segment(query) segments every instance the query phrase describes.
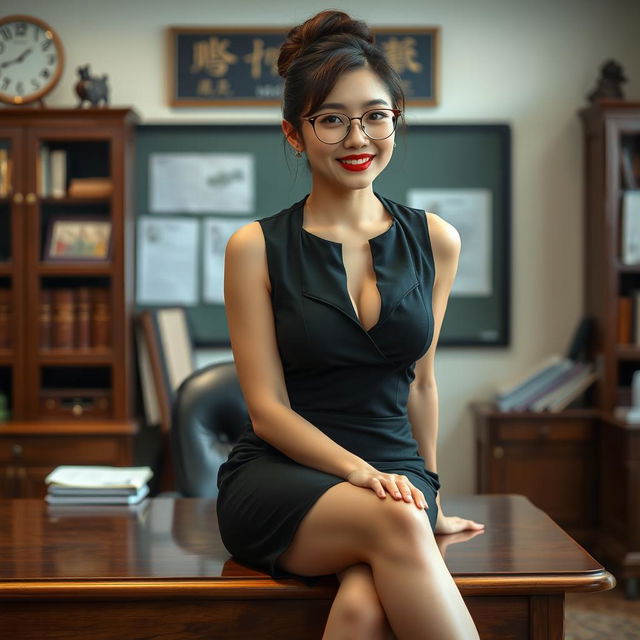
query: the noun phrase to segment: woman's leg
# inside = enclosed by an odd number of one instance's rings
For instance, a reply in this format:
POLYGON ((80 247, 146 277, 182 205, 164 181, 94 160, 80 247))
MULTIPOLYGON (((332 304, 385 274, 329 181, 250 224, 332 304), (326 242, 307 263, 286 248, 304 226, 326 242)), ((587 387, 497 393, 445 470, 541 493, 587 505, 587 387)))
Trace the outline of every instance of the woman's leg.
POLYGON ((302 575, 336 574, 355 564, 365 563, 371 567, 376 590, 392 629, 399 640, 473 640, 479 638, 472 619, 438 548, 426 514, 411 503, 394 500, 390 495, 381 500, 373 491, 343 482, 332 487, 320 497, 302 521, 290 546, 277 560, 285 570, 302 575))
POLYGON ((393 636, 377 593, 369 564, 355 564, 337 574, 340 586, 331 607, 323 635, 323 640, 392 640, 393 636))

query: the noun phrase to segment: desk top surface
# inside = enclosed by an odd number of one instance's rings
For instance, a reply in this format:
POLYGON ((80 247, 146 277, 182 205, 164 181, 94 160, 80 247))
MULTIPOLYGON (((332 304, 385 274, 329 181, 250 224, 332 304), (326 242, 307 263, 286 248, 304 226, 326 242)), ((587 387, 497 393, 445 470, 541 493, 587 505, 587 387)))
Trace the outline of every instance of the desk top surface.
MULTIPOLYGON (((224 548, 218 532, 215 500, 155 498, 147 500, 135 507, 89 506, 52 506, 39 499, 0 500, 0 597, 9 594, 20 582, 23 588, 70 584, 151 584, 158 588, 178 582, 203 585, 215 583, 262 585, 274 584, 270 577, 237 563, 224 548)), ((466 532, 436 537, 448 567, 458 585, 470 583, 552 586, 564 591, 593 591, 611 588, 613 578, 603 567, 544 513, 522 495, 469 495, 441 499, 446 514, 463 516, 485 523, 485 532, 466 532)), ((279 585, 297 583, 293 581, 277 581, 279 585)))

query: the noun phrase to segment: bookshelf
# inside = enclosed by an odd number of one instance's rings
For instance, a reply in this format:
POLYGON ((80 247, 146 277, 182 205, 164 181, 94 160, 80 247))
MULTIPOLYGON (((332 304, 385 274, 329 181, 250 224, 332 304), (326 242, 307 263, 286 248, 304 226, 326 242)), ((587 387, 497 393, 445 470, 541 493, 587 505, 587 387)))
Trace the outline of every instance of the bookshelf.
POLYGON ((586 310, 596 318, 597 328, 592 356, 598 364, 602 374, 594 389, 594 404, 600 410, 611 414, 617 406, 628 406, 631 401, 631 377, 634 371, 640 368, 640 334, 634 330, 633 301, 636 291, 640 291, 640 260, 635 264, 623 264, 623 209, 626 195, 640 187, 640 102, 604 101, 592 107, 580 111, 584 129, 585 143, 585 284, 584 297, 586 310))
POLYGON ((132 206, 133 145, 137 116, 131 108, 53 109, 23 107, 0 109, 0 495, 45 495, 41 479, 57 464, 133 464, 134 440, 139 429, 135 417, 132 321, 134 305, 134 228, 132 206))
POLYGON ((640 369, 640 259, 638 252, 640 210, 633 210, 632 200, 636 199, 640 185, 640 102, 614 101, 602 101, 579 111, 584 131, 585 177, 584 298, 586 311, 595 317, 596 327, 591 356, 595 361, 600 374, 594 389, 594 406, 600 412, 599 480, 600 524, 599 546, 604 557, 616 570, 616 576, 626 580, 628 596, 637 597, 640 574, 640 480, 640 424, 630 424, 619 418, 615 408, 631 406, 631 385, 634 372, 640 369))

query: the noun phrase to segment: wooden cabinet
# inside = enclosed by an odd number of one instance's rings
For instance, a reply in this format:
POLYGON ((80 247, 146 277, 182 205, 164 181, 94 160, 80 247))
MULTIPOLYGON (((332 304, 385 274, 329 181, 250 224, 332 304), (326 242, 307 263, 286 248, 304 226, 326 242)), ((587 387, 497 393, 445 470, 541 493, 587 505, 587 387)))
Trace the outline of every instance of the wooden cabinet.
POLYGON ((127 466, 134 460, 134 445, 138 430, 135 421, 117 421, 112 420, 77 423, 68 421, 46 422, 11 421, 0 426, 0 487, 3 497, 42 497, 45 492, 44 477, 58 464, 104 465, 127 466))
POLYGON ((0 495, 31 495, 42 491, 42 477, 57 464, 132 464, 135 425, 132 320, 134 304, 134 221, 132 208, 133 148, 136 114, 130 109, 86 109, 5 108, 0 110, 0 389, 11 417, 0 425, 0 495), (110 225, 110 237, 98 234, 105 230, 87 228, 87 222, 110 225), (103 191, 75 191, 92 183, 101 183, 103 191), (60 236, 51 235, 56 221, 60 236), (66 232, 58 223, 68 220, 66 232))
POLYGON ((477 493, 523 494, 544 511, 582 545, 592 548, 596 539, 598 496, 597 469, 598 413, 585 409, 568 409, 560 413, 498 412, 491 403, 478 402, 472 405, 475 419, 477 447, 477 493))

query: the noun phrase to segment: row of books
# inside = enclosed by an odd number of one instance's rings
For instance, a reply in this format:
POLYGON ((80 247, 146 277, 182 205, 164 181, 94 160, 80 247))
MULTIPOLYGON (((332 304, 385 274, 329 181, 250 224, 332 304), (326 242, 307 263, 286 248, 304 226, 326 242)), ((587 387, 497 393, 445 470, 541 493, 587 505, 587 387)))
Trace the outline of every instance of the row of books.
MULTIPOLYGON (((83 287, 73 288, 46 288, 41 290, 40 299, 39 328, 39 348, 44 349, 103 349, 111 347, 111 315, 109 297, 109 289, 105 287, 83 287)), ((11 290, 0 287, 0 349, 11 349, 11 333, 12 315, 11 290)))
POLYGON ((627 345, 635 345, 640 346, 640 289, 629 290, 628 295, 618 297, 617 302, 618 311, 617 338, 618 344, 627 345))
POLYGON ((559 412, 567 407, 584 393, 598 379, 594 364, 576 361, 568 357, 564 357, 554 354, 546 358, 528 371, 520 378, 498 388, 494 399, 499 411, 527 411, 540 412, 544 411, 559 412))
MULTIPOLYGON (((40 158, 38 174, 38 192, 41 197, 108 198, 113 192, 113 184, 110 177, 68 177, 67 164, 67 151, 63 149, 50 150, 48 146, 42 145, 40 149, 40 158)), ((0 198, 6 198, 11 194, 12 162, 8 148, 0 148, 0 198)))
POLYGON ((67 465, 57 467, 45 479, 47 490, 46 501, 53 505, 64 505, 79 504, 94 505, 98 504, 111 505, 118 504, 135 505, 142 501, 149 493, 148 481, 153 477, 153 473, 149 467, 126 467, 82 466, 67 465))
POLYGON ((45 288, 41 290, 39 322, 40 349, 98 349, 110 347, 111 317, 108 288, 83 286, 74 288, 45 288))
POLYGON ((498 387, 494 399, 499 410, 508 411, 558 412, 568 407, 582 396, 597 379, 599 374, 594 364, 589 362, 590 348, 595 337, 596 321, 593 315, 585 314, 580 319, 574 331, 565 357, 555 354, 545 358, 514 381, 510 381, 498 387))
POLYGON ((110 196, 113 191, 112 179, 105 177, 73 177, 68 180, 67 169, 67 151, 63 149, 51 149, 46 145, 41 145, 40 150, 40 158, 38 176, 38 192, 41 197, 50 197, 105 198, 110 196))

